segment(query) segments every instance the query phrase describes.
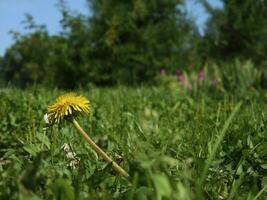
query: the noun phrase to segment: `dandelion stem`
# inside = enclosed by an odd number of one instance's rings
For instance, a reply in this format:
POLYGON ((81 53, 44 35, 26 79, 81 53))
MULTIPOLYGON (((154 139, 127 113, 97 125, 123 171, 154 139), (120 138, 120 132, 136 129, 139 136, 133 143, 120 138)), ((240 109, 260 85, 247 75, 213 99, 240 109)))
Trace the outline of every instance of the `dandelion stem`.
POLYGON ((103 158, 107 163, 111 163, 112 167, 116 172, 125 177, 129 177, 129 174, 114 161, 98 146, 97 145, 88 135, 82 128, 77 121, 73 118, 72 122, 77 129, 82 135, 89 145, 95 150, 97 154, 103 158))

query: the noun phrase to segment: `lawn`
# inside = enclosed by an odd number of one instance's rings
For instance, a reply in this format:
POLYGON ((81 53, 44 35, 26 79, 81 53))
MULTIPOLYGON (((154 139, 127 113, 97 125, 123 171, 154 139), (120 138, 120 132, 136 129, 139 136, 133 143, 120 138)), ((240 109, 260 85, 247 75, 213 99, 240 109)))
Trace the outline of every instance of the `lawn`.
POLYGON ((154 200, 169 199, 189 200, 194 199, 267 199, 267 102, 266 91, 250 91, 235 93, 216 91, 181 91, 154 87, 134 88, 121 87, 113 88, 93 88, 74 91, 89 99, 92 105, 92 112, 88 115, 82 116, 76 119, 95 142, 104 150, 131 175, 128 179, 118 175, 89 146, 71 123, 67 122, 43 130, 45 124, 43 117, 47 110, 47 106, 53 102, 56 97, 67 92, 60 90, 49 90, 37 87, 23 90, 15 89, 4 89, 0 91, 0 199, 60 199, 64 200, 81 199, 118 199, 141 200, 150 199, 154 200))

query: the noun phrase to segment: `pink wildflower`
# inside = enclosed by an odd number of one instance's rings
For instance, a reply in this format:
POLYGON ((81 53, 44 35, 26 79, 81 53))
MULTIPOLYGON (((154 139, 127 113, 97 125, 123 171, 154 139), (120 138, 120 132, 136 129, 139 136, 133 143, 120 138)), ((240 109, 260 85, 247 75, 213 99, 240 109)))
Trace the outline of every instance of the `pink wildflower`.
POLYGON ((204 81, 205 77, 204 70, 200 70, 198 74, 198 81, 200 82, 204 81))
POLYGON ((177 77, 180 83, 180 84, 184 84, 185 80, 185 76, 184 76, 183 72, 178 69, 177 68, 176 73, 177 77))
POLYGON ((192 91, 193 88, 191 82, 188 86, 189 91, 192 91))
POLYGON ((216 87, 218 82, 216 81, 218 80, 214 79, 211 81, 211 85, 215 87, 216 87))
POLYGON ((166 75, 166 70, 163 68, 161 68, 160 73, 162 75, 166 75))

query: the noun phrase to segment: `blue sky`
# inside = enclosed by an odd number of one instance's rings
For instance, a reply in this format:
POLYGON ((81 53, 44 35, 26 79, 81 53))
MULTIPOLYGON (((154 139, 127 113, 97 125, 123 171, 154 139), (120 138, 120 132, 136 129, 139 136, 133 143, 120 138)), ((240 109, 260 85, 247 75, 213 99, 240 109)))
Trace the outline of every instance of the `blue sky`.
MULTIPOLYGON (((27 13, 33 16, 34 19, 37 24, 45 24, 50 34, 57 34, 61 30, 59 22, 61 18, 61 15, 56 6, 59 0, 0 0, 0 17, 1 21, 0 26, 0 56, 2 56, 7 48, 13 43, 12 37, 9 33, 10 30, 19 31, 17 32, 23 33, 25 32, 24 25, 22 22, 25 18, 25 14, 27 13)), ((206 19, 207 20, 208 16, 203 7, 195 0, 186 0, 186 8, 191 16, 195 19, 197 24, 201 31, 203 30, 206 19)), ((89 14, 88 8, 85 0, 64 0, 68 6, 72 11, 81 13, 85 14, 89 14)), ((222 7, 222 4, 220 0, 208 0, 212 5, 216 7, 222 7)))

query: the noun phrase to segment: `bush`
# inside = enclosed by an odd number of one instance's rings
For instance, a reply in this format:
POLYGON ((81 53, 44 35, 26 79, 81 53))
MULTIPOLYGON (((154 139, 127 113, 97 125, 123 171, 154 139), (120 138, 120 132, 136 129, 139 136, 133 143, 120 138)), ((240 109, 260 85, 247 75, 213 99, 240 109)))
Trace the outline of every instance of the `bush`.
POLYGON ((249 89, 255 89, 255 88, 260 86, 261 74, 262 72, 254 66, 254 64, 250 61, 240 62, 242 61, 237 60, 236 59, 234 63, 227 63, 222 66, 221 67, 220 71, 222 79, 223 86, 226 90, 235 91, 240 91, 244 92, 249 89))

